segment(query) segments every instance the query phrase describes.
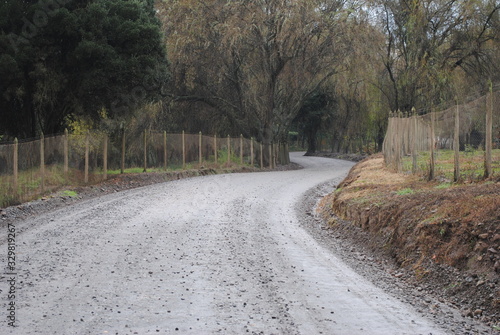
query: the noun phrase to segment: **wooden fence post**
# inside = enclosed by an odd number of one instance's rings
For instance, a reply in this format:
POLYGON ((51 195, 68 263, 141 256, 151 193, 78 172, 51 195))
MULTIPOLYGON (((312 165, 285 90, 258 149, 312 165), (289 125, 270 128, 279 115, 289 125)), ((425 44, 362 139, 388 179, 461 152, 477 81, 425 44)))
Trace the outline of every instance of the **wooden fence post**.
POLYGON ((405 147, 404 152, 405 154, 409 154, 411 152, 412 148, 411 137, 411 133, 413 124, 411 123, 412 119, 410 113, 405 113, 404 116, 404 121, 405 119, 404 125, 404 129, 403 131, 406 136, 405 137, 405 147))
POLYGON ((143 136, 143 172, 147 172, 147 131, 145 128, 143 136))
POLYGON ((44 135, 42 132, 40 142, 40 163, 41 183, 41 191, 43 194, 45 187, 45 182, 44 178, 45 172, 45 166, 44 147, 44 135))
MULTIPOLYGON (((281 142, 279 139, 277 143, 273 145, 273 153, 274 157, 273 164, 275 168, 278 164, 281 164, 280 156, 280 152, 281 142)), ((322 136, 321 134, 320 137, 320 138, 322 138, 322 136)), ((321 140, 322 143, 322 139, 321 140)))
POLYGON ((167 170, 167 133, 165 130, 163 133, 163 145, 164 153, 163 151, 164 157, 163 156, 164 163, 164 169, 167 170))
POLYGON ((108 135, 106 134, 104 134, 104 139, 103 158, 103 179, 106 180, 107 178, 108 160, 108 135))
POLYGON ((287 164, 290 164, 291 163, 290 156, 290 144, 287 142, 286 146, 287 164))
POLYGON ((230 164, 231 149, 230 136, 228 133, 227 140, 227 155, 228 153, 227 163, 230 164))
POLYGON ((263 145, 261 141, 260 143, 260 167, 262 170, 263 166, 263 145))
POLYGON ((251 137, 250 142, 250 149, 251 163, 252 168, 254 165, 254 141, 253 137, 251 137))
POLYGON ((199 135, 199 164, 201 167, 202 163, 202 133, 200 130, 199 135))
POLYGON ((182 167, 184 170, 186 167, 186 157, 185 140, 185 132, 183 129, 182 134, 182 167))
POLYGON ((403 135, 401 134, 402 122, 402 118, 401 120, 402 115, 401 111, 398 111, 398 115, 396 119, 396 123, 397 122, 395 127, 396 131, 395 130, 396 135, 395 154, 395 166, 397 173, 401 172, 402 168, 402 164, 401 160, 403 141, 403 135))
POLYGON ((85 139, 85 158, 84 179, 84 183, 87 184, 89 180, 89 142, 90 134, 88 130, 85 139))
POLYGON ((268 147, 269 153, 269 168, 272 169, 273 167, 273 156, 272 143, 270 143, 268 147))
MULTIPOLYGON (((280 152, 282 143, 281 142, 279 139, 278 141, 273 147, 274 160, 274 164, 275 168, 278 164, 281 164, 281 156, 280 152)), ((322 143, 322 135, 320 135, 320 140, 322 143)), ((321 149, 320 150, 321 152, 321 149)))
POLYGON ((456 100, 455 125, 454 134, 454 182, 458 182, 460 178, 459 154, 459 135, 460 127, 459 114, 459 110, 458 97, 456 100))
POLYGON ((240 134, 240 165, 243 165, 243 136, 244 135, 240 134))
POLYGON ((215 134, 214 137, 214 158, 215 164, 218 164, 218 158, 217 141, 217 134, 215 134))
MULTIPOLYGON (((390 142, 389 138, 391 137, 392 127, 391 128, 392 122, 392 115, 393 114, 389 113, 388 120, 387 129, 382 146, 382 150, 384 157, 384 161, 386 166, 390 165, 391 161, 390 160, 391 158, 389 150, 389 146, 390 142)), ((333 149, 333 144, 332 147, 333 149)))
POLYGON ((435 112, 431 111, 430 135, 430 152, 429 171, 429 175, 428 177, 429 181, 433 180, 435 176, 435 154, 434 150, 435 132, 435 112))
POLYGON ((126 143, 125 132, 125 128, 123 123, 121 123, 121 126, 120 126, 122 134, 121 153, 121 174, 125 173, 124 172, 125 166, 125 151, 126 143))
POLYGON ((64 155, 64 171, 65 179, 69 178, 68 177, 69 165, 69 136, 67 128, 66 130, 65 128, 63 145, 64 155))
POLYGON ((17 136, 14 140, 13 163, 13 179, 14 177, 13 184, 14 194, 16 194, 17 196, 18 190, 18 141, 17 136))
POLYGON ((485 150, 485 170, 484 177, 489 178, 492 174, 492 146, 493 140, 492 136, 493 120, 492 115, 493 111, 493 94, 492 83, 490 80, 489 85, 489 94, 487 95, 486 110, 486 127, 485 150))
POLYGON ((417 152, 417 114, 415 108, 412 108, 412 116, 410 120, 414 122, 412 122, 413 129, 411 141, 412 147, 412 173, 415 174, 417 173, 417 157, 418 159, 417 152))

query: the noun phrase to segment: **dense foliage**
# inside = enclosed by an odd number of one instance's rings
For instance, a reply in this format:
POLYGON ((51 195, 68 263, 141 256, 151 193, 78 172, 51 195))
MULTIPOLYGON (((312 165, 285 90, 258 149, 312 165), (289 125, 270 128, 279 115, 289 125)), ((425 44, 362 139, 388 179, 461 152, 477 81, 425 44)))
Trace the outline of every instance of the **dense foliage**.
MULTIPOLYGON (((188 128, 193 125, 200 126, 195 120, 211 120, 202 124, 207 130, 216 132, 222 123, 224 131, 255 136, 264 142, 284 140, 290 127, 309 132, 300 134, 312 140, 310 130, 326 139, 329 147, 336 151, 360 150, 367 146, 372 150, 380 150, 385 131, 388 113, 400 109, 407 112, 413 107, 424 111, 459 97, 485 92, 488 80, 500 81, 499 57, 500 39, 499 15, 500 2, 492 0, 453 1, 447 0, 382 0, 360 1, 352 0, 334 1, 306 0, 296 1, 268 0, 234 1, 164 0, 157 3, 166 31, 169 57, 173 65, 173 105, 179 116, 178 123, 188 128), (307 107, 316 93, 329 91, 327 108, 319 111, 307 107), (320 124, 311 128, 313 120, 321 120, 320 124), (312 115, 303 115, 308 109, 312 115)), ((318 141, 318 147, 325 149, 323 141, 318 141)))
POLYGON ((152 1, 95 0, 83 1, 60 0, 46 1, 28 1, 8 0, 0 3, 0 120, 0 133, 22 138, 61 132, 72 118, 84 117, 96 120, 102 117, 122 117, 139 104, 158 97, 167 79, 167 67, 164 44, 159 22, 156 18, 152 1))
POLYGON ((438 105, 471 95, 485 93, 489 81, 500 83, 500 3, 496 0, 296 0, 247 0, 243 1, 209 0, 56 0, 22 1, 7 0, 0 3, 0 134, 11 138, 58 132, 77 118, 118 120, 129 119, 133 110, 135 125, 154 125, 168 130, 252 136, 265 143, 286 142, 290 130, 296 130, 309 144, 309 151, 330 148, 335 151, 380 150, 390 111, 416 109, 423 113, 438 105))

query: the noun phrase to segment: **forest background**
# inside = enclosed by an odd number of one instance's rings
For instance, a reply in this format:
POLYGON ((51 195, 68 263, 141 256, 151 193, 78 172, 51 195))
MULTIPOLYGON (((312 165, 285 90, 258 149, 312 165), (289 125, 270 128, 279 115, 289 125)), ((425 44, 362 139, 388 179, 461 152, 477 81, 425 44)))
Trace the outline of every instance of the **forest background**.
POLYGON ((340 152, 361 151, 369 153, 381 150, 390 111, 409 112, 413 107, 421 114, 466 98, 487 94, 489 83, 500 83, 500 2, 493 0, 452 1, 448 0, 369 0, 365 1, 277 0, 225 1, 215 0, 51 0, 29 1, 8 0, 0 2, 0 142, 60 133, 67 129, 73 133, 82 133, 90 129, 99 129, 112 135, 124 128, 140 131, 146 129, 237 136, 253 137, 266 145, 272 142, 306 145, 309 153, 320 149, 340 152))

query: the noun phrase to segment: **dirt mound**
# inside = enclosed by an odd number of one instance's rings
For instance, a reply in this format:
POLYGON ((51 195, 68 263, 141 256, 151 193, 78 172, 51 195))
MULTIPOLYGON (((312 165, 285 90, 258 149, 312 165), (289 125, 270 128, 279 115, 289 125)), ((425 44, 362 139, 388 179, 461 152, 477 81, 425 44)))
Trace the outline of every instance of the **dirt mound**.
POLYGON ((417 176, 394 173, 386 169, 381 154, 364 160, 356 165, 337 190, 322 201, 320 211, 333 229, 346 230, 345 220, 369 233, 369 239, 360 242, 391 257, 404 272, 409 274, 408 279, 431 289, 435 294, 460 307, 464 315, 481 319, 494 327, 499 327, 500 305, 499 274, 500 268, 500 182, 493 180, 472 184, 455 184, 424 181, 417 176))

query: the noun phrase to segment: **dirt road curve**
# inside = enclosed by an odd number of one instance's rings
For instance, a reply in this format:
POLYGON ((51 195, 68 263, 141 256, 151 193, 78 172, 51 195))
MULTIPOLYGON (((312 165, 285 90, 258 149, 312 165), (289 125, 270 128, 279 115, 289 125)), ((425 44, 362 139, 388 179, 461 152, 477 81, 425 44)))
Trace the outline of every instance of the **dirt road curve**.
MULTIPOLYGON (((386 294, 348 268, 342 261, 321 246, 300 227, 296 207, 304 193, 315 185, 332 180, 340 181, 353 164, 343 161, 321 158, 308 158, 294 155, 293 160, 306 168, 293 171, 209 176, 154 185, 87 200, 16 224, 17 236, 17 262, 16 329, 9 328, 6 321, 7 277, 1 280, 2 315, 0 334, 314 334, 443 334, 439 328, 420 316, 409 306, 386 294)), ((3 238, 0 250, 8 250, 3 238)))

